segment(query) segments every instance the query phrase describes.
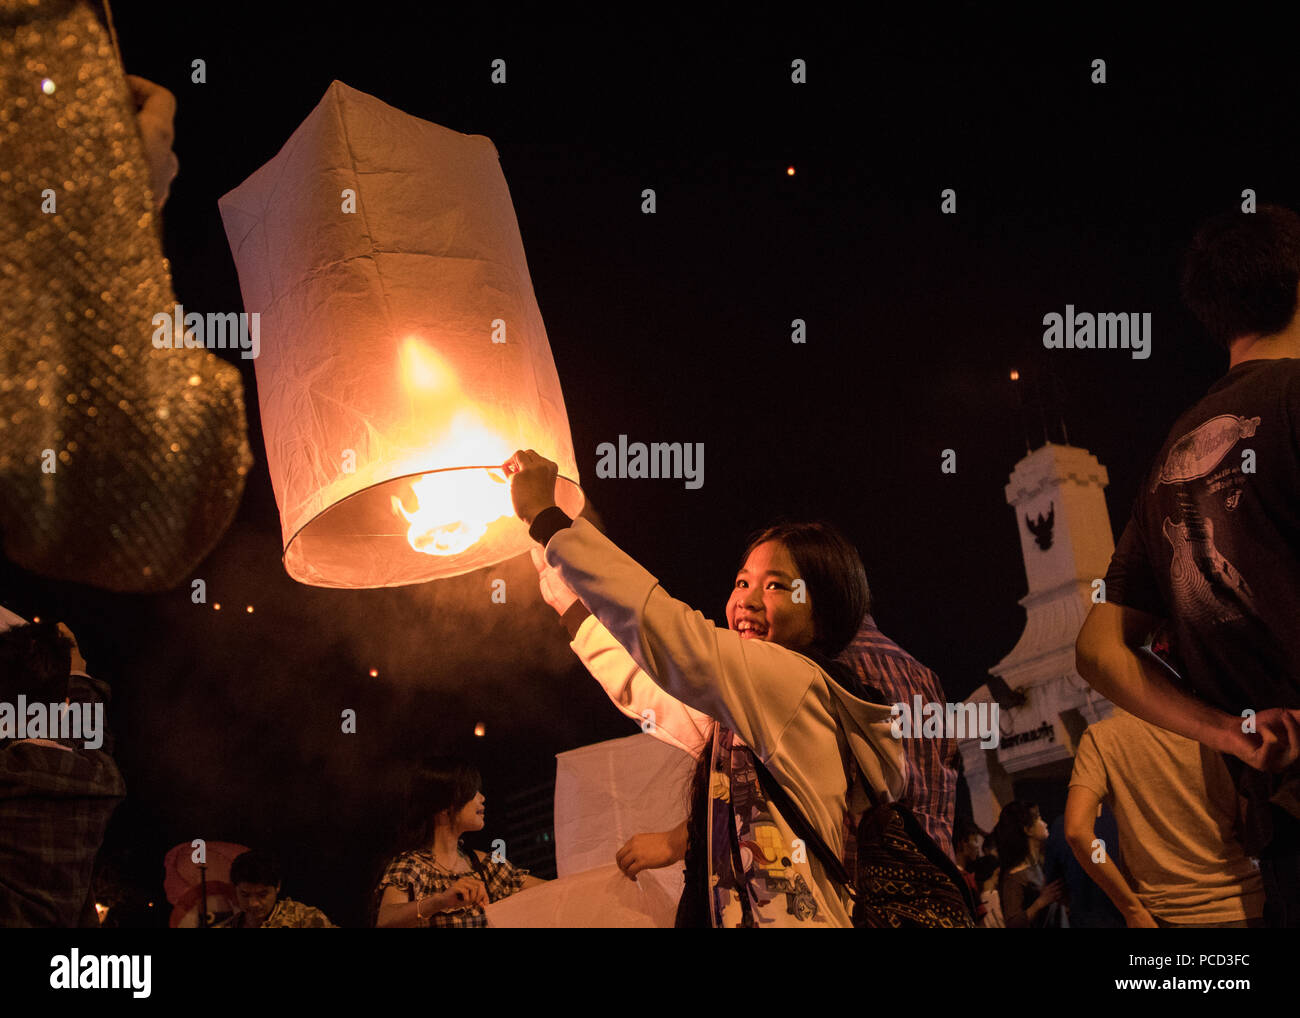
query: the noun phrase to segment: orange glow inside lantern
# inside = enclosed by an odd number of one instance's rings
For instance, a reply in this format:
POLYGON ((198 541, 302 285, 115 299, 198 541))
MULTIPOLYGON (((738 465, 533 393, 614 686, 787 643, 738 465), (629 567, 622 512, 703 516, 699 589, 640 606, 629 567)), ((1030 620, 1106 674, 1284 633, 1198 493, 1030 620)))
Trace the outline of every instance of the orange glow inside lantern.
POLYGON ((400 495, 389 496, 393 510, 409 524, 407 539, 413 550, 430 555, 454 555, 464 552, 484 536, 493 522, 513 516, 508 480, 502 469, 486 466, 493 459, 505 460, 513 451, 501 452, 508 444, 485 428, 470 410, 459 408, 463 399, 450 368, 424 344, 412 336, 401 347, 401 377, 417 412, 427 419, 439 419, 443 407, 451 408, 454 415, 446 426, 446 438, 432 450, 434 458, 453 461, 484 459, 483 468, 466 467, 427 474, 410 484, 415 506, 409 511, 400 495))
POLYGON ((560 465, 555 501, 573 517, 584 507, 562 393, 530 278, 510 195, 492 142, 413 118, 336 81, 277 156, 219 202, 248 311, 261 313, 261 351, 255 362, 268 465, 280 510, 286 571, 301 582, 330 587, 379 587, 416 583, 490 566, 529 550, 527 529, 514 515, 503 465, 516 449, 532 448, 560 465), (341 192, 356 195, 351 211, 339 205, 341 192))

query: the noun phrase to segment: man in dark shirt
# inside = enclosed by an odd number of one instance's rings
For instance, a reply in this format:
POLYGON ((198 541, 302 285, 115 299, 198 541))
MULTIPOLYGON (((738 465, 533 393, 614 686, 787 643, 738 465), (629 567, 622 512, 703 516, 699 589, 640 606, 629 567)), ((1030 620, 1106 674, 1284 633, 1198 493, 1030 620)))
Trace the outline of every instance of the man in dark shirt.
POLYGON ((1247 846, 1260 857, 1272 925, 1300 926, 1300 824, 1284 806, 1297 810, 1300 749, 1300 314, 1300 217, 1290 210, 1264 205, 1254 214, 1229 213, 1202 226, 1188 254, 1183 275, 1183 296, 1200 321, 1229 354, 1229 372, 1177 421, 1139 491, 1131 519, 1118 543, 1105 582, 1105 602, 1094 606, 1077 640, 1077 670, 1093 687, 1132 714, 1224 753, 1251 805, 1247 846), (1173 674, 1142 649, 1162 619, 1169 622, 1173 674))

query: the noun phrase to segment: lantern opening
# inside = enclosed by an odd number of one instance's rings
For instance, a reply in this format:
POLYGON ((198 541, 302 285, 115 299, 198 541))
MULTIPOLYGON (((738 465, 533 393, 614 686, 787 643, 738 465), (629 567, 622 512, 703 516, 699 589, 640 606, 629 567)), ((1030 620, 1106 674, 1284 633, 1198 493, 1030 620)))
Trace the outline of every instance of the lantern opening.
POLYGON ((509 483, 501 469, 463 469, 428 474, 411 484, 416 504, 414 512, 408 512, 401 498, 392 495, 391 505, 411 525, 406 536, 413 550, 432 555, 454 555, 466 550, 485 535, 491 522, 513 515, 509 483))
MULTIPOLYGON (((463 574, 527 552, 532 543, 526 526, 514 515, 507 479, 502 468, 479 465, 405 474, 367 487, 328 506, 290 538, 283 556, 290 575, 311 574, 310 582, 320 586, 355 587, 350 578, 364 565, 370 586, 397 586, 463 574)), ((555 501, 571 518, 579 515, 586 501, 580 485, 563 475, 557 479, 555 501)))

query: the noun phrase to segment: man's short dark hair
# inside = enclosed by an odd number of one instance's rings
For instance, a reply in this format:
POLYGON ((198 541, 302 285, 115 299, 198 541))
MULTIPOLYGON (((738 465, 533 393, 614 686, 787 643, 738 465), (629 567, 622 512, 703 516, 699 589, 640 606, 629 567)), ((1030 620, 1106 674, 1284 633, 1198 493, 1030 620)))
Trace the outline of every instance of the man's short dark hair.
POLYGON ((957 819, 954 829, 954 845, 960 846, 973 837, 978 837, 982 840, 989 836, 978 826, 973 819, 964 816, 957 819))
POLYGON ((1273 335, 1285 329, 1295 314, 1300 283, 1300 216, 1288 208, 1262 204, 1255 213, 1228 212, 1208 220, 1200 226, 1183 261, 1182 287, 1184 301, 1214 340, 1226 349, 1237 338, 1248 335, 1273 335))
POLYGON ((230 883, 236 886, 240 884, 278 886, 281 882, 281 870, 277 860, 268 854, 250 850, 240 855, 232 862, 230 870, 230 883))
POLYGON ((40 622, 17 626, 0 632, 0 702, 13 702, 21 693, 31 701, 54 702, 65 699, 71 664, 72 642, 60 632, 56 622, 40 622))

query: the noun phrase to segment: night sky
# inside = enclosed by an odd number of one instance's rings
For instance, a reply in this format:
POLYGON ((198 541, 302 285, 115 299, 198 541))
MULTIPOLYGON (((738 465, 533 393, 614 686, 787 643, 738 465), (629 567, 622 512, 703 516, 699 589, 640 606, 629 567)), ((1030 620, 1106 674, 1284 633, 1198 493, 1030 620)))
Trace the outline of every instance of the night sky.
MULTIPOLYGON (((489 136, 499 151, 566 401, 582 484, 611 536, 677 596, 719 621, 747 535, 781 515, 830 519, 862 550, 881 628, 939 674, 951 699, 971 693, 1022 632, 1025 585, 1014 516, 1002 492, 1016 460, 1045 440, 1039 413, 1020 414, 1008 371, 1019 368, 1028 400, 1044 392, 1051 439, 1087 447, 1110 472, 1110 517, 1117 537, 1142 473, 1177 415, 1227 368, 1178 301, 1178 258, 1197 223, 1255 189, 1261 201, 1298 205, 1292 67, 1212 49, 1207 39, 1139 37, 1109 25, 1062 25, 1011 41, 967 6, 949 22, 860 28, 834 22, 685 23, 655 9, 624 22, 528 22, 489 7, 471 23, 421 5, 372 4, 291 17, 255 7, 123 4, 114 12, 126 67, 176 93, 179 174, 163 217, 178 300, 190 311, 243 310, 216 200, 272 157, 336 79, 446 128, 489 136), (1044 350, 1042 317, 1069 304, 1090 312, 1151 312, 1154 348, 1148 361, 1121 350, 1044 350), (704 444, 704 482, 597 479, 596 447, 619 439, 704 444), (941 189, 957 190, 957 215, 940 214, 941 189), (490 83, 490 62, 507 60, 507 85, 490 83), (792 59, 806 60, 808 84, 790 83, 792 59), (791 343, 791 319, 807 321, 807 343, 791 343), (657 191, 657 214, 640 212, 644 187, 657 191), (1106 84, 1090 83, 1092 59, 1106 60, 1106 84), (206 60, 206 84, 189 81, 193 59, 206 60), (956 475, 939 469, 946 448, 957 451, 956 475)), ((435 750, 471 752, 484 773, 491 838, 494 800, 553 776, 555 753, 634 732, 573 657, 526 557, 460 578, 397 590, 335 591, 298 585, 283 572, 278 517, 262 446, 252 362, 230 357, 244 371, 254 465, 235 525, 194 572, 223 610, 191 603, 189 584, 163 595, 127 596, 46 581, 3 564, 0 600, 18 612, 68 621, 94 673, 113 682, 118 759, 130 788, 104 849, 125 880, 149 887, 168 847, 196 836, 268 847, 286 861, 285 892, 349 924, 361 923, 373 871, 396 819, 393 782, 407 762, 435 750), (507 579, 507 604, 490 603, 491 579, 507 579), (357 710, 357 734, 340 734, 341 709, 357 710)))

